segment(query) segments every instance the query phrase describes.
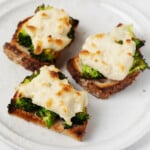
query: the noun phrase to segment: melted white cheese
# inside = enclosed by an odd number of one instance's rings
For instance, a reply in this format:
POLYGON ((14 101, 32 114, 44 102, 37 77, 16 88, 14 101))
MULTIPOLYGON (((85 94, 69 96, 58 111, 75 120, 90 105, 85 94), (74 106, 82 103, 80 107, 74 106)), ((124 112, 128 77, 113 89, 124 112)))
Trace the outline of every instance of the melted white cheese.
POLYGON ((83 112, 83 110, 87 105, 88 101, 86 92, 82 91, 81 92, 76 90, 69 84, 67 79, 60 80, 57 75, 57 71, 58 73, 60 71, 52 65, 53 66, 45 66, 40 69, 40 74, 36 77, 30 82, 26 84, 22 83, 17 87, 17 91, 22 94, 23 97, 26 97, 31 98, 33 103, 37 105, 41 106, 58 114, 62 118, 65 120, 68 125, 72 125, 71 118, 75 116, 75 114, 79 112, 83 112))
POLYGON ((99 34, 91 36, 86 40, 84 45, 83 45, 82 49, 79 54, 79 58, 80 58, 82 64, 88 65, 93 68, 97 70, 105 76, 106 78, 114 80, 122 80, 127 76, 132 65, 134 60, 133 56, 135 52, 136 48, 135 42, 132 40, 133 36, 133 34, 129 29, 130 26, 124 25, 123 25, 113 29, 110 33, 103 34, 99 34), (120 41, 124 42, 121 44, 117 43, 120 41))
POLYGON ((67 35, 71 28, 71 24, 69 22, 69 16, 64 10, 55 8, 52 7, 51 9, 43 10, 36 12, 34 16, 29 19, 24 25, 23 27, 25 30, 30 36, 35 49, 39 48, 39 46, 41 50, 49 48, 55 51, 59 51, 61 50, 68 45, 71 41, 71 40, 67 35))

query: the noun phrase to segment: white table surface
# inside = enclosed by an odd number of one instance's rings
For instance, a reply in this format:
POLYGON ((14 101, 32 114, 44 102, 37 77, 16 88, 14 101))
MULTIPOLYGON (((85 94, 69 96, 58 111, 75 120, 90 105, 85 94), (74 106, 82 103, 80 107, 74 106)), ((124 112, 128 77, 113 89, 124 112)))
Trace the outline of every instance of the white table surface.
MULTIPOLYGON (((142 13, 149 19, 150 19, 150 1, 148 0, 124 0, 125 1, 132 5, 132 7, 135 7, 136 8, 142 13)), ((141 139, 129 147, 125 149, 127 150, 150 150, 150 132, 148 133, 141 139)), ((0 150, 15 150, 9 146, 5 143, 4 144, 1 140, 0 143, 0 150)), ((5 1, 7 0, 0 0, 0 4, 4 2, 5 1)), ((115 3, 115 0, 114 1, 115 3)))

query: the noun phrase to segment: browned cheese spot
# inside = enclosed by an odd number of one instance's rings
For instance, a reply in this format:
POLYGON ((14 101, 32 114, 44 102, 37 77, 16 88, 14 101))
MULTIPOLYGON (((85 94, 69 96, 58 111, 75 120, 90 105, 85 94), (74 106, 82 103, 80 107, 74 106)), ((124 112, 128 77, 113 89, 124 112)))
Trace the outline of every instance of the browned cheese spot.
POLYGON ((98 62, 98 59, 93 60, 96 62, 98 62))
POLYGON ((96 47, 95 43, 93 43, 90 45, 94 48, 96 48, 96 47))
POLYGON ((59 101, 59 106, 64 106, 64 101, 62 100, 59 101))
POLYGON ((130 56, 132 56, 132 53, 130 52, 126 53, 130 56))
POLYGON ((37 55, 42 53, 42 43, 43 42, 39 41, 37 43, 36 49, 34 51, 35 55, 36 53, 37 55))
POLYGON ((47 37, 48 39, 47 38, 48 42, 52 42, 53 40, 51 35, 50 35, 47 37))
POLYGON ((31 25, 27 25, 26 27, 33 33, 35 33, 37 29, 36 27, 31 25))
POLYGON ((57 91, 57 95, 59 96, 62 96, 63 92, 61 89, 58 93, 57 91))
POLYGON ((132 40, 131 39, 127 39, 126 42, 128 44, 130 44, 132 40))
POLYGON ((100 34, 96 34, 96 37, 98 38, 102 38, 106 35, 102 33, 100 34))
POLYGON ((124 24, 120 23, 116 26, 119 27, 120 27, 124 24))
POLYGON ((53 39, 51 35, 50 34, 47 38, 49 39, 47 39, 49 43, 53 42, 51 43, 56 43, 58 45, 63 45, 63 41, 60 39, 53 39))
POLYGON ((56 39, 55 41, 57 45, 63 45, 63 41, 60 39, 56 39))
POLYGON ((70 25, 69 20, 67 17, 63 17, 65 18, 61 18, 58 20, 63 22, 63 25, 64 23, 67 27, 68 26, 70 25))
POLYGON ((54 71, 49 71, 52 78, 58 78, 58 73, 54 71))
POLYGON ((81 93, 77 91, 76 93, 79 97, 81 94, 81 93))
POLYGON ((70 85, 62 84, 61 82, 60 86, 62 86, 62 90, 60 90, 57 94, 58 96, 62 96, 64 94, 62 93, 69 92, 72 90, 72 86, 70 85))
POLYGON ((89 53, 89 51, 85 50, 80 51, 80 54, 83 55, 88 55, 89 53))
POLYGON ((102 64, 107 65, 107 63, 103 60, 102 59, 102 64))
POLYGON ((72 89, 71 85, 65 85, 63 88, 64 91, 68 92, 72 90, 72 89))
POLYGON ((44 13, 43 13, 40 15, 44 18, 48 18, 49 17, 48 14, 44 13))
POLYGON ((62 109, 64 113, 65 111, 65 114, 68 110, 66 106, 63 106, 62 109))
POLYGON ((57 27, 61 30, 63 27, 64 26, 60 25, 57 27))
POLYGON ((60 100, 59 102, 59 106, 60 106, 63 112, 67 112, 68 110, 66 106, 65 105, 63 100, 60 100))
POLYGON ((120 65, 120 68, 123 73, 125 70, 125 66, 124 65, 120 65))
POLYGON ((98 51, 97 49, 96 54, 100 55, 102 53, 99 49, 98 51))
POLYGON ((53 102, 53 101, 54 100, 50 99, 46 102, 46 107, 50 108, 51 106, 52 108, 53 102))

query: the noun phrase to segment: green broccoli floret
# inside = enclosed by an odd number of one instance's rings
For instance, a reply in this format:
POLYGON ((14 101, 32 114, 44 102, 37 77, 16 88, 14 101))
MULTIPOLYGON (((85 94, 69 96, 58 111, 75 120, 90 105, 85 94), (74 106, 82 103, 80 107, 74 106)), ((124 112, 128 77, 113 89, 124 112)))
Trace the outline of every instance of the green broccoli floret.
POLYGON ((55 57, 54 51, 50 50, 52 49, 47 49, 43 50, 43 52, 41 54, 37 55, 34 53, 34 46, 33 46, 31 37, 26 33, 24 29, 23 29, 19 32, 18 37, 18 43, 23 46, 27 48, 28 48, 28 50, 32 56, 33 57, 41 61, 45 61, 50 62, 48 61, 53 61, 55 57))
MULTIPOLYGON (((89 119, 89 114, 88 114, 84 111, 85 112, 80 112, 75 115, 76 116, 71 119, 71 120, 74 126, 75 125, 81 125, 86 121, 89 119)), ((64 128, 67 129, 71 128, 73 126, 71 126, 66 123, 64 123, 64 128)))
POLYGON ((72 26, 68 34, 67 35, 70 39, 74 39, 75 37, 75 32, 73 27, 72 26))
POLYGON ((82 65, 82 76, 85 78, 90 78, 95 79, 104 78, 104 77, 101 73, 87 65, 82 65))
POLYGON ((54 60, 55 58, 55 54, 53 50, 49 49, 44 49, 42 53, 37 55, 34 53, 34 47, 32 46, 29 50, 29 51, 32 56, 33 57, 41 61, 45 61, 49 62, 54 60))
POLYGON ((54 60, 55 57, 51 54, 49 54, 51 53, 47 54, 44 52, 39 55, 37 55, 35 56, 34 54, 35 58, 36 58, 40 60, 41 61, 45 61, 49 62, 54 60))
POLYGON ((134 57, 133 65, 132 66, 129 72, 129 74, 133 74, 131 73, 136 72, 142 70, 142 71, 146 69, 147 67, 148 69, 148 64, 147 64, 138 50, 136 50, 134 57))
POLYGON ((32 79, 38 76, 40 72, 39 69, 38 71, 34 71, 31 76, 27 76, 23 81, 23 83, 30 83, 28 82, 32 81, 32 79))
POLYGON ((78 25, 79 21, 75 19, 74 19, 71 17, 69 17, 69 22, 72 26, 70 30, 67 35, 69 38, 73 40, 75 37, 75 33, 74 28, 78 25))
POLYGON ((26 98, 25 97, 21 98, 18 98, 15 102, 15 108, 22 109, 28 112, 33 112, 37 110, 38 108, 39 110, 39 106, 36 105, 32 103, 31 99, 30 98, 26 98))
POLYGON ((145 41, 144 40, 140 40, 135 38, 133 38, 133 42, 134 41, 136 45, 136 49, 138 49, 145 45, 145 41))
POLYGON ((30 36, 23 30, 18 34, 18 43, 23 46, 27 48, 28 48, 28 50, 32 56, 33 57, 40 60, 41 61, 48 61, 48 62, 53 60, 55 57, 55 56, 52 52, 52 50, 48 49, 43 50, 43 52, 41 54, 37 55, 34 53, 34 46, 32 45, 32 41, 30 36))
POLYGON ((144 47, 145 41, 134 38, 133 39, 134 43, 135 41, 136 47, 136 51, 134 55, 134 59, 133 64, 129 72, 129 74, 133 74, 131 73, 136 72, 142 70, 142 71, 146 69, 147 67, 148 69, 148 65, 143 58, 144 57, 140 54, 139 49, 139 47, 140 49, 143 45, 144 47))
POLYGON ((64 124, 64 129, 68 129, 72 127, 73 126, 68 125, 65 121, 64 124))
POLYGON ((29 48, 32 46, 32 42, 31 37, 25 32, 26 31, 22 29, 19 33, 18 36, 18 43, 23 46, 29 48))
POLYGON ((49 129, 52 125, 53 125, 55 121, 58 117, 59 116, 55 113, 42 107, 36 112, 36 115, 40 117, 41 119, 42 117, 42 119, 46 124, 49 129))
POLYGON ((115 42, 121 45, 123 44, 123 40, 117 40, 119 41, 116 40, 115 42))
POLYGON ((78 124, 78 125, 82 124, 89 119, 89 115, 85 112, 80 112, 76 114, 76 116, 71 119, 73 123, 74 124, 78 124))
POLYGON ((45 6, 43 3, 42 5, 38 6, 36 10, 35 9, 35 13, 39 11, 45 10, 49 10, 53 8, 54 7, 47 5, 49 6, 45 6))
POLYGON ((60 80, 67 79, 67 78, 62 72, 58 72, 58 75, 60 80))

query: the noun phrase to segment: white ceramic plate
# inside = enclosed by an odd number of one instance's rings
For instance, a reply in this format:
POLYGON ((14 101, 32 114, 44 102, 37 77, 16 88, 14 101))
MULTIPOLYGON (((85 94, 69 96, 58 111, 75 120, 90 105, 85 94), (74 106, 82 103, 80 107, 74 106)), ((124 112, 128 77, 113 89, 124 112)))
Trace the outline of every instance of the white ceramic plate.
MULTIPOLYGON (((135 32, 138 37, 149 41, 150 29, 149 31, 150 22, 145 17, 132 7, 118 0, 114 3, 108 0, 40 0, 36 1, 26 0, 13 0, 11 1, 6 1, 0 4, 0 48, 1 48, 0 55, 0 67, 1 65, 0 77, 0 139, 17 148, 46 150, 53 149, 51 150, 69 149, 67 150, 76 149, 83 150, 88 148, 92 150, 99 149, 118 149, 125 148, 139 139, 150 129, 150 97, 149 70, 142 73, 133 84, 121 92, 114 95, 108 100, 105 101, 100 99, 95 98, 89 94, 89 105, 88 110, 91 117, 90 118, 89 122, 83 142, 76 141, 68 137, 54 132, 12 116, 8 115, 7 110, 7 106, 10 101, 10 99, 13 95, 15 86, 26 76, 30 74, 30 72, 15 64, 8 59, 3 52, 3 44, 7 41, 9 41, 16 28, 18 22, 28 16, 32 15, 37 6, 43 3, 52 5, 59 8, 63 8, 72 16, 81 20, 77 30, 76 39, 72 45, 67 49, 59 63, 61 68, 66 74, 71 82, 76 88, 81 89, 72 79, 66 70, 65 67, 67 60, 78 53, 84 41, 89 35, 101 32, 107 32, 109 31, 120 22, 125 23, 132 23, 134 26, 135 32)), ((142 52, 150 65, 150 45, 148 41, 142 51, 142 52)))

